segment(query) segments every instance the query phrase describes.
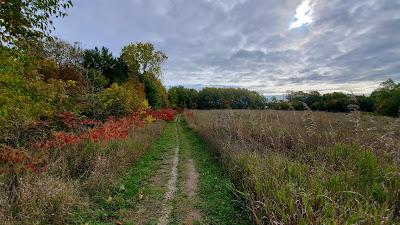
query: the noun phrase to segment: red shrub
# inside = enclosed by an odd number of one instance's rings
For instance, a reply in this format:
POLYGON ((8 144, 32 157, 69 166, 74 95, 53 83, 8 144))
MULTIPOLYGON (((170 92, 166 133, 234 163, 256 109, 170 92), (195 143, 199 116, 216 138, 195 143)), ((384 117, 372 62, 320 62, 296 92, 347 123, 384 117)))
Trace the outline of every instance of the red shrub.
POLYGON ((23 151, 11 148, 7 146, 0 146, 0 175, 5 173, 10 174, 18 174, 28 172, 28 171, 37 172, 43 167, 43 161, 40 157, 35 159, 30 155, 23 151))
POLYGON ((163 110, 153 111, 147 111, 147 115, 151 115, 153 117, 158 120, 171 121, 175 120, 174 119, 174 117, 175 111, 172 109, 161 109, 163 110))
POLYGON ((147 111, 140 113, 135 112, 128 116, 116 119, 111 117, 104 123, 97 121, 88 119, 82 120, 75 118, 73 114, 69 112, 64 113, 60 116, 67 127, 75 127, 79 125, 94 125, 95 127, 80 134, 60 132, 53 133, 53 138, 45 141, 34 143, 32 146, 37 149, 60 147, 63 147, 67 145, 82 143, 84 140, 88 139, 95 143, 101 142, 104 144, 113 140, 124 139, 128 137, 129 131, 132 127, 136 127, 140 128, 145 126, 143 121, 147 116, 151 116, 157 120, 172 121, 174 120, 174 115, 175 111, 171 109, 162 109, 164 110, 152 111, 147 111))

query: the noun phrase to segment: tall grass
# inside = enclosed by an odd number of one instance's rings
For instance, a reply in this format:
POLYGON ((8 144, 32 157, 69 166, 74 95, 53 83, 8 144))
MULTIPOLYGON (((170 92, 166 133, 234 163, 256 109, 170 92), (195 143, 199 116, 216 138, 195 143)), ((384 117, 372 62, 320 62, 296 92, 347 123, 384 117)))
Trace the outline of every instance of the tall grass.
POLYGON ((363 115, 355 108, 350 114, 343 114, 313 112, 308 109, 303 112, 277 111, 249 111, 245 110, 191 111, 185 114, 189 124, 210 146, 215 152, 236 184, 237 191, 255 224, 391 224, 400 222, 400 132, 400 124, 398 119, 363 115))

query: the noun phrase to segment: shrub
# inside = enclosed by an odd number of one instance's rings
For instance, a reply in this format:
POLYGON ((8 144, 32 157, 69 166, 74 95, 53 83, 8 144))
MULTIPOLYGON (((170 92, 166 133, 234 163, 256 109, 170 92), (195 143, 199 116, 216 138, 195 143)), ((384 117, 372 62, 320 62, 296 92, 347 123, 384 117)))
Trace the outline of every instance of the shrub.
POLYGON ((15 52, 2 46, 0 53, 0 125, 3 129, 0 135, 0 141, 14 144, 18 144, 22 141, 19 138, 19 130, 27 126, 40 119, 53 116, 57 112, 63 107, 68 99, 67 89, 74 85, 61 81, 53 80, 46 82, 41 79, 41 76, 36 69, 37 67, 36 61, 32 58, 15 52))
POLYGON ((87 109, 83 111, 88 111, 90 115, 97 119, 101 120, 105 120, 108 116, 119 117, 123 116, 135 111, 139 111, 144 109, 148 106, 146 100, 143 96, 143 91, 139 89, 135 89, 133 80, 132 82, 123 85, 119 85, 115 83, 108 88, 98 93, 90 95, 89 99, 94 103, 91 107, 90 103, 85 105, 87 109))

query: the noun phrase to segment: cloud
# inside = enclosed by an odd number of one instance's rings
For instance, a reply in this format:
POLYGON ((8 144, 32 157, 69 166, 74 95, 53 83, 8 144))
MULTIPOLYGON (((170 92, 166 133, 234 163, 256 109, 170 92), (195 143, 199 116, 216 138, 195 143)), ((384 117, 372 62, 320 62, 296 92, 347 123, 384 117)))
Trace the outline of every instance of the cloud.
POLYGON ((313 12, 313 6, 312 6, 310 1, 309 0, 305 0, 300 4, 296 10, 296 14, 294 16, 294 21, 290 24, 289 29, 292 29, 297 28, 302 26, 311 24, 313 20, 312 16, 313 12))
POLYGON ((368 93, 377 87, 379 83, 389 78, 400 80, 400 0, 227 0, 122 0, 117 3, 105 0, 77 1, 69 16, 57 22, 55 34, 70 41, 81 41, 83 47, 107 46, 118 56, 121 47, 131 42, 144 41, 152 42, 170 57, 164 67, 164 84, 171 85, 202 86, 206 85, 221 86, 239 86, 249 88, 267 95, 284 93, 288 90, 353 91, 357 93, 368 93), (293 21, 294 16, 299 22, 293 21))

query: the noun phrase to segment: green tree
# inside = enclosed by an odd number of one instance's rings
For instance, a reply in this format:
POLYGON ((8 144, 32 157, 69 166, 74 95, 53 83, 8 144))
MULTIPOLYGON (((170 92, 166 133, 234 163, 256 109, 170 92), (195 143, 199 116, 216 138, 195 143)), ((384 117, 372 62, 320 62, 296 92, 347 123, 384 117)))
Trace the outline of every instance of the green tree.
POLYGON ((104 47, 100 49, 96 47, 94 49, 86 50, 83 57, 83 67, 87 69, 94 69, 102 72, 102 73, 108 80, 110 85, 115 82, 122 83, 129 79, 128 68, 122 59, 113 57, 112 53, 108 49, 104 47))
POLYGON ((91 91, 94 92, 98 92, 104 90, 105 87, 107 86, 108 82, 107 78, 99 71, 95 69, 90 69, 86 71, 86 77, 90 84, 91 91))
POLYGON ((399 114, 400 104, 400 83, 396 83, 391 79, 390 79, 382 83, 381 83, 380 87, 371 94, 371 98, 374 104, 374 112, 378 113, 379 114, 390 116, 396 116, 399 114))
POLYGON ((160 51, 156 51, 154 47, 151 43, 132 43, 122 49, 121 57, 120 57, 129 69, 130 76, 133 77, 137 76, 144 85, 147 98, 150 106, 154 108, 160 108, 164 107, 168 105, 168 96, 166 90, 163 86, 160 79, 161 71, 161 64, 168 58, 164 53, 160 51))
POLYGON ((121 57, 126 64, 129 68, 132 73, 137 71, 139 73, 143 75, 146 74, 152 74, 156 76, 156 78, 160 78, 161 72, 161 64, 168 58, 164 53, 160 51, 156 51, 152 43, 144 43, 138 42, 140 43, 133 43, 126 46, 122 49, 121 57))
POLYGON ((38 72, 38 62, 35 58, 9 48, 3 47, 0 47, 0 126, 2 129, 0 136, 0 142, 13 143, 11 142, 19 143, 20 135, 21 130, 33 122, 45 118, 50 117, 58 112, 66 110, 70 102, 69 88, 75 86, 74 82, 65 82, 61 80, 51 79, 47 81, 42 80, 43 75, 38 72))
POLYGON ((169 89, 168 93, 169 95, 169 100, 172 106, 178 108, 182 108, 193 109, 197 108, 197 102, 198 94, 197 90, 193 89, 186 88, 182 86, 177 86, 169 89))
POLYGON ((234 109, 261 109, 265 108, 266 104, 266 98, 260 95, 259 93, 245 89, 237 88, 204 88, 199 92, 198 97, 198 108, 203 109, 225 109, 229 108, 234 109))
POLYGON ((0 45, 16 45, 38 40, 44 37, 48 37, 54 28, 52 18, 56 17, 64 17, 67 15, 64 11, 72 6, 72 0, 0 0, 0 45))
POLYGON ((371 97, 363 95, 359 96, 356 96, 357 103, 359 106, 361 111, 370 112, 372 112, 373 111, 374 103, 371 97))
POLYGON ((157 77, 152 74, 143 74, 145 75, 141 76, 141 81, 143 82, 147 99, 150 106, 154 109, 158 109, 166 107, 169 105, 168 96, 167 92, 161 81, 157 77))

